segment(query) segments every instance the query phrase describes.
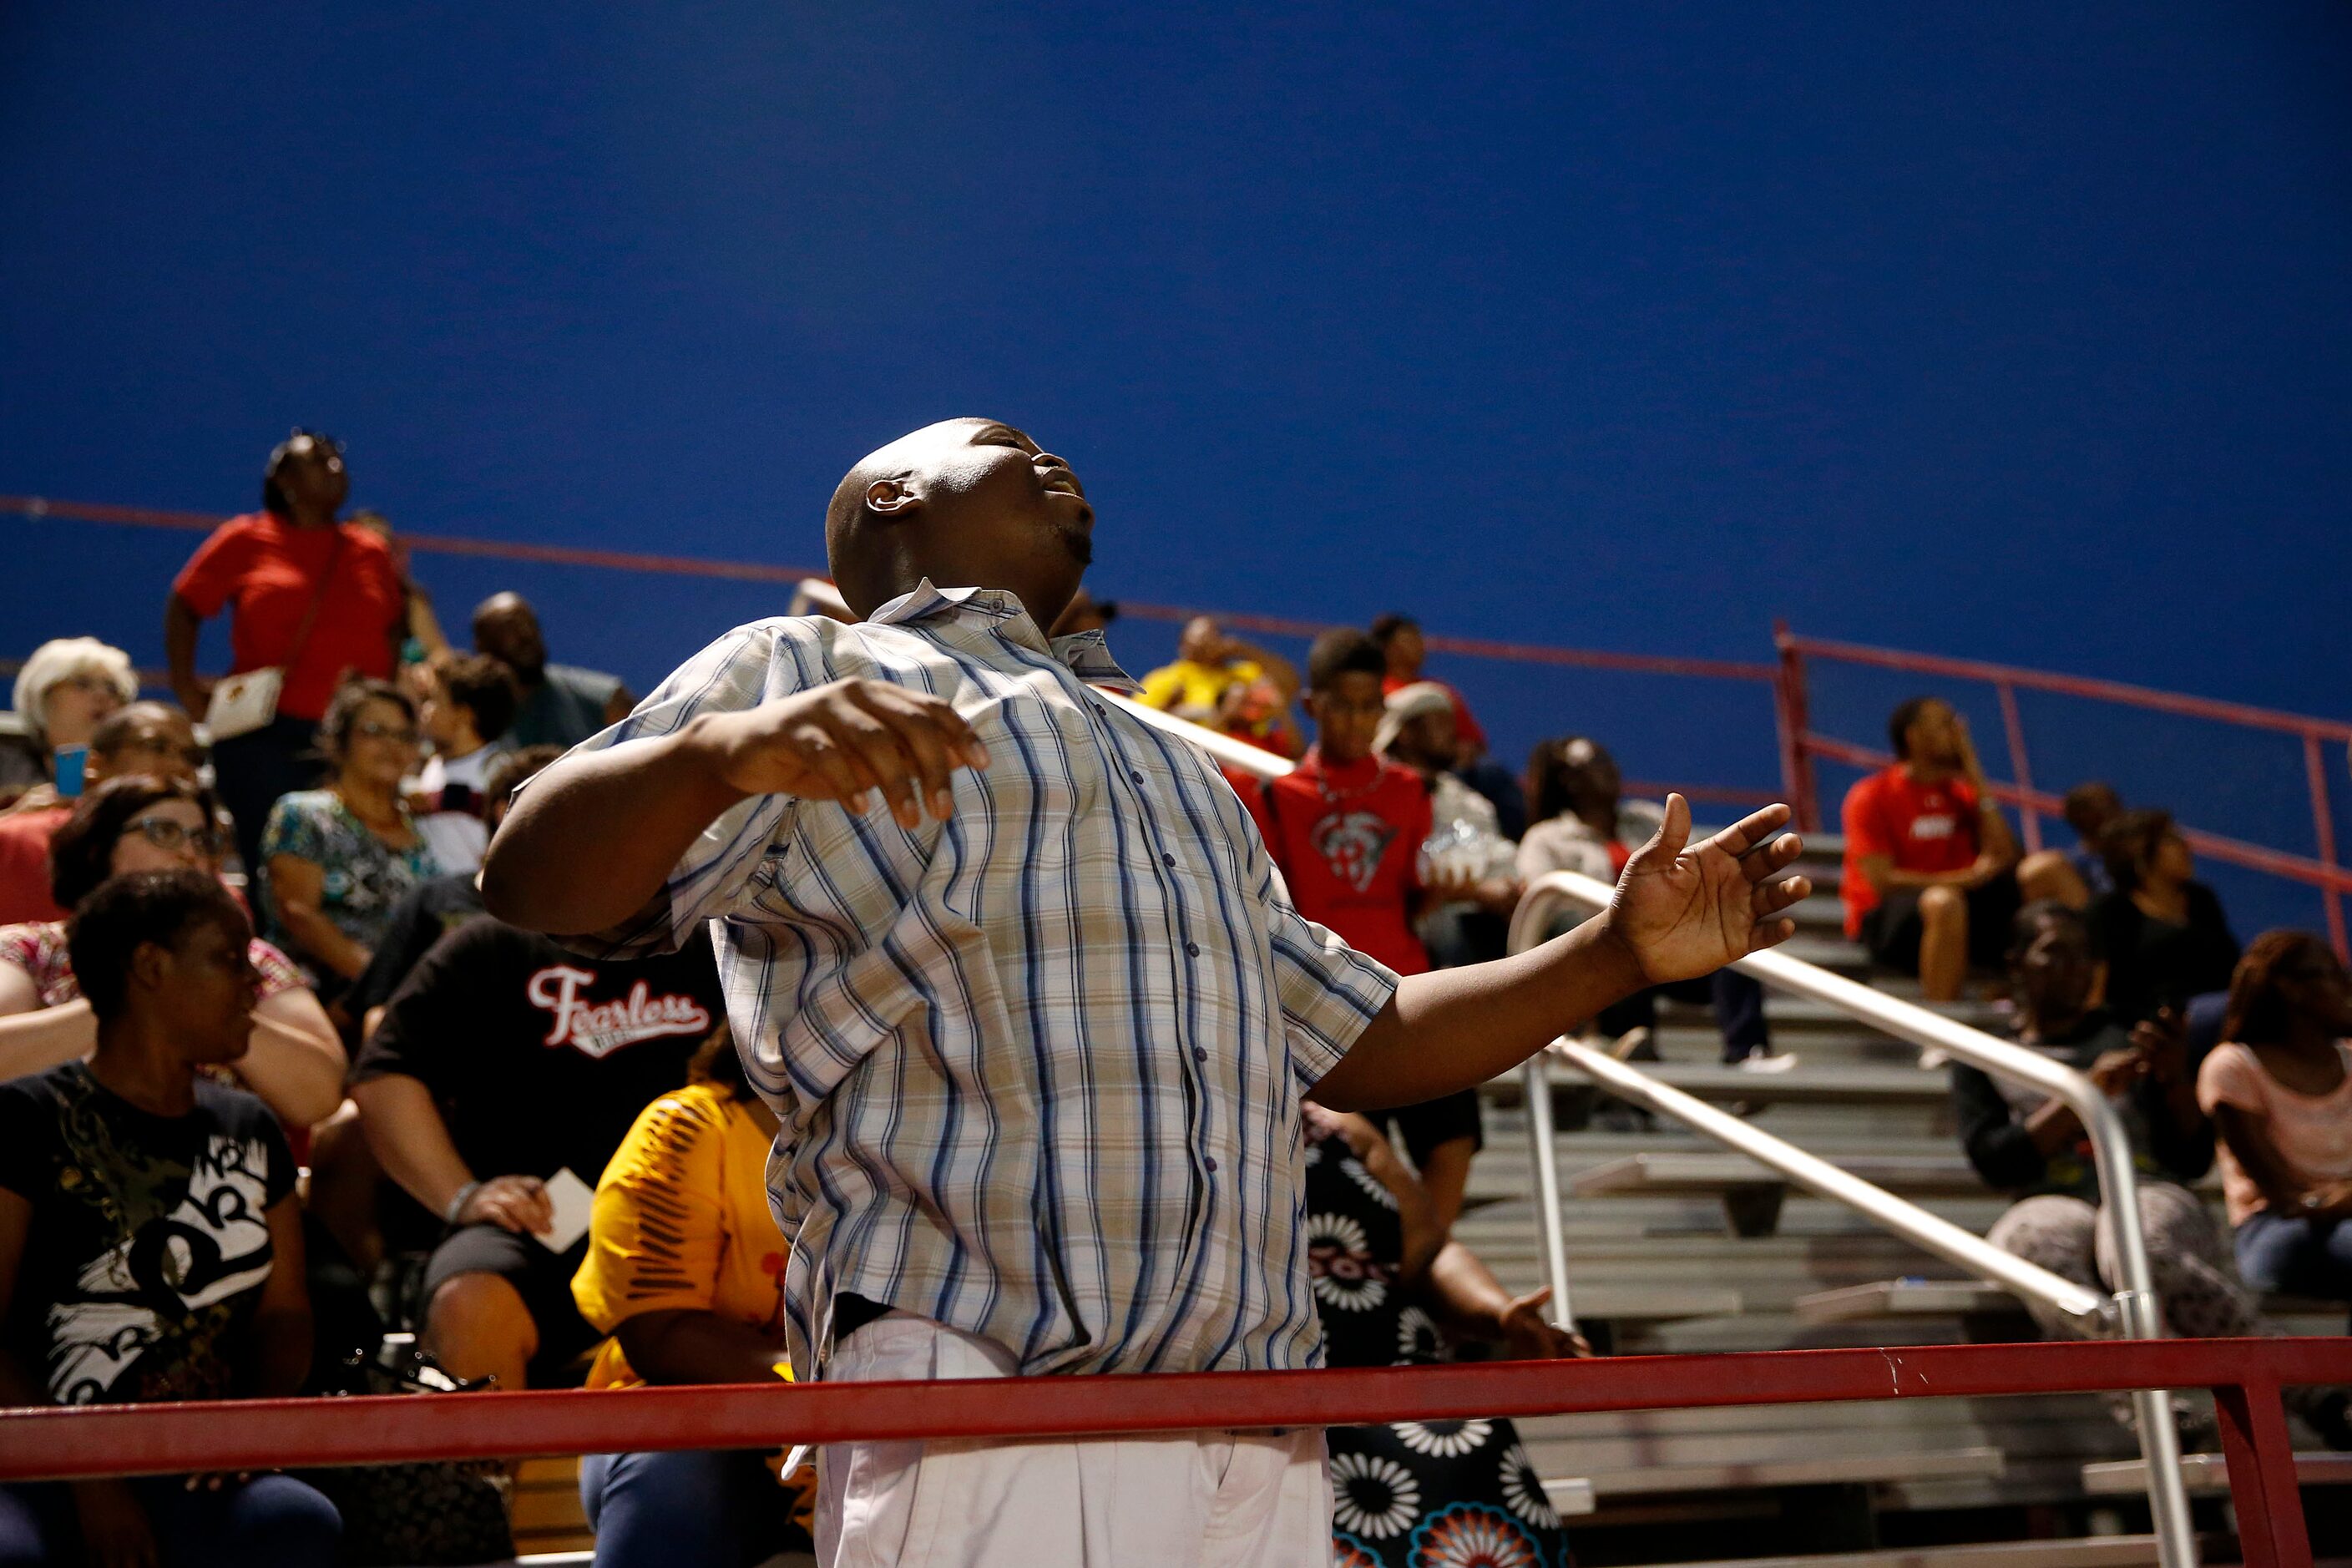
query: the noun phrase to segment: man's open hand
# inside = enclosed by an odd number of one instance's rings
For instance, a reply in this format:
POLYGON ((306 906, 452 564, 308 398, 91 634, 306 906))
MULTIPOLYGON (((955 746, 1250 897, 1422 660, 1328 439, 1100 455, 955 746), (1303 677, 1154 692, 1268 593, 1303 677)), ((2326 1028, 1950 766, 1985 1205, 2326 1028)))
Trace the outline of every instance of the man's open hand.
POLYGON ((926 805, 940 820, 950 813, 950 774, 958 767, 985 768, 989 760, 985 748, 961 716, 944 699, 881 681, 847 678, 743 711, 709 715, 700 721, 718 775, 729 786, 748 795, 780 794, 807 799, 836 799, 855 813, 866 809, 869 792, 879 792, 903 828, 919 826, 926 805))
POLYGON ((1704 976, 1748 954, 1774 945, 1792 935, 1795 923, 1782 913, 1812 891, 1808 878, 1777 876, 1798 858, 1802 844, 1794 834, 1775 835, 1791 817, 1787 805, 1772 805, 1696 844, 1690 843, 1691 819, 1688 803, 1678 794, 1669 795, 1663 823, 1651 840, 1632 855, 1607 914, 1612 934, 1627 946, 1645 980, 1654 984, 1704 976))

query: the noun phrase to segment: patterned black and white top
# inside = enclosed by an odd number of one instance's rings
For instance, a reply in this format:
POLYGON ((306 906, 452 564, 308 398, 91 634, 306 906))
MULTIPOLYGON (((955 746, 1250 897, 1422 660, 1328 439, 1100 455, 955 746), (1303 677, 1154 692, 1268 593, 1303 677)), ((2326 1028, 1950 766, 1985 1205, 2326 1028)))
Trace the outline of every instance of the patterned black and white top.
MULTIPOLYGON (((1334 1562, 1338 1568, 1569 1568, 1569 1546, 1534 1466, 1508 1419, 1423 1421, 1328 1430, 1328 1438, 1335 1495, 1334 1562)), ((1310 1272, 1331 1366, 1408 1365, 1442 1360, 1442 1342, 1436 1324, 1398 1278, 1404 1237, 1395 1198, 1337 1136, 1319 1137, 1309 1128, 1306 1189, 1310 1272)))

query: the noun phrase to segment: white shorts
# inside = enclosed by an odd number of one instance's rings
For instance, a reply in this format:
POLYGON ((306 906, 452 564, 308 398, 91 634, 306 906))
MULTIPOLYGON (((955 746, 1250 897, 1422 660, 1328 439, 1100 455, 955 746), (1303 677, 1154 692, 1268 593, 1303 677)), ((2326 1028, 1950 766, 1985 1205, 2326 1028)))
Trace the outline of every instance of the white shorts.
MULTIPOLYGON (((1332 1499, 1321 1429, 1295 1428, 1281 1432, 1192 1432, 1118 1438, 851 1443, 820 1449, 816 1560, 825 1568, 1326 1568, 1330 1561, 1332 1499)), ((858 1329, 838 1346, 823 1376, 829 1382, 1013 1376, 1013 1358, 994 1343, 895 1310, 858 1329)))

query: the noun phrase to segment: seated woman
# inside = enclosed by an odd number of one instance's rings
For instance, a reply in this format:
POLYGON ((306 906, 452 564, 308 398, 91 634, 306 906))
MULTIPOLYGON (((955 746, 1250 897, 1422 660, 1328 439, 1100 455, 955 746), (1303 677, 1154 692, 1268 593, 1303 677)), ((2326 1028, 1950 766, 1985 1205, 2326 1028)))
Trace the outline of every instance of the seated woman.
MULTIPOLYGON (((312 1339, 294 1163, 278 1122, 257 1099, 205 1076, 247 1052, 257 984, 244 912, 213 876, 187 868, 111 879, 80 905, 70 926, 70 958, 98 1022, 95 1055, 0 1087, 0 1401, 14 1406, 290 1395, 305 1374, 312 1339)), ((284 1475, 248 1479, 160 1477, 0 1487, 0 1563, 330 1565, 339 1558, 340 1517, 319 1492, 284 1475)))
MULTIPOLYGON (((420 751, 415 705, 387 680, 351 680, 337 691, 319 725, 319 742, 330 769, 323 787, 284 795, 272 805, 260 840, 261 867, 266 875, 265 921, 270 935, 305 965, 320 995, 331 1008, 363 970, 394 909, 413 888, 441 870, 401 795, 402 779, 415 769, 420 751)), ((358 1020, 338 1018, 342 1026, 355 1026, 358 1020)))
POLYGON ((2241 951, 2215 893, 2195 879, 2194 857, 2169 814, 2157 810, 2132 810, 2113 817, 2100 837, 2114 889, 2092 903, 2088 917, 2094 946, 2107 964, 2107 1007, 2126 1026, 2153 1016, 2164 1006, 2185 1013, 2192 997, 2227 990, 2241 951))
MULTIPOLYGON (((751 1089, 724 1025, 695 1055, 689 1086, 656 1100, 640 1115, 598 1182, 585 1257, 571 1288, 583 1317, 611 1336, 598 1351, 585 1386, 740 1383, 790 1376, 784 1346, 783 1276, 786 1245, 770 1211, 764 1169, 779 1120, 751 1089)), ((591 1455, 581 1465, 582 1504, 596 1533, 595 1568, 687 1562, 731 1568, 759 1563, 783 1550, 809 1551, 814 1470, 802 1467, 780 1481, 773 1453, 677 1451, 591 1455)))
MULTIPOLYGON (((2171 1014, 2126 1029, 2095 1003, 2100 971, 2083 917, 2059 902, 2029 904, 2015 919, 2007 962, 2017 1013, 2017 1042, 2085 1074, 2115 1102, 2133 1142, 2140 1213, 2158 1303, 2171 1333, 2186 1337, 2237 1337, 2275 1333, 2231 1265, 2228 1246, 2206 1204, 2189 1188, 2213 1163, 2213 1134, 2199 1107, 2179 1023, 2171 1014)), ((2119 1288, 2112 1238, 2099 1220, 2101 1188, 2086 1132, 2071 1109, 2026 1087, 1997 1081, 1976 1068, 1956 1063, 1952 1070, 1956 1119, 1969 1162, 1988 1184, 2017 1199, 1987 1236, 1998 1247, 2104 1296, 2119 1288)), ((2331 1444, 2343 1447, 2352 1436, 2342 1390, 2291 1390, 2290 1404, 2331 1444)), ((2079 1338, 2084 1327, 2038 1302, 2027 1307, 2045 1335, 2079 1338)))
POLYGON ((2223 1038, 2199 1072, 2199 1097, 2221 1135, 2225 1191, 2240 1268, 2258 1289, 2352 1301, 2352 979, 2322 939, 2299 931, 2273 931, 2256 939, 2239 965, 2231 990, 2223 1038))
MULTIPOLYGON (((72 908, 110 877, 139 871, 191 869, 215 875, 224 843, 213 822, 210 797, 189 782, 132 773, 106 780, 80 800, 50 845, 52 893, 62 907, 72 908)), ((346 1057, 320 1005, 288 956, 268 942, 253 938, 248 953, 260 980, 248 1047, 233 1068, 215 1068, 212 1074, 255 1092, 297 1138, 312 1123, 332 1113, 341 1100, 346 1057)), ((97 1046, 98 1021, 75 976, 63 921, 0 927, 0 1078, 16 1078, 86 1058, 97 1046)))
MULTIPOLYGON (((1573 871, 1614 886, 1631 855, 1658 830, 1664 808, 1647 801, 1623 801, 1622 774, 1608 751, 1582 735, 1540 741, 1530 753, 1525 784, 1533 824, 1518 845, 1516 868, 1522 884, 1555 871, 1573 871)), ((1619 1038, 1636 1029, 1655 1036, 1658 998, 1711 1005, 1718 1026, 1725 1064, 1786 1068, 1795 1058, 1772 1057, 1761 985, 1748 974, 1727 967, 1701 979, 1649 988, 1603 1012, 1593 1023, 1603 1037, 1619 1038)), ((1657 1052, 1644 1042, 1632 1051, 1635 1059, 1657 1059, 1657 1052)), ((1581 915, 1565 912, 1555 921, 1555 931, 1569 929, 1581 915)))
POLYGON ((13 687, 13 710, 21 726, 26 752, 11 750, 0 766, 0 806, 41 810, 69 803, 79 788, 74 770, 98 724, 137 697, 138 683, 127 653, 92 637, 57 638, 40 645, 22 664, 13 687))
MULTIPOLYGON (((1438 1360, 1439 1325, 1419 1299, 1466 1331, 1500 1341, 1516 1358, 1582 1354, 1580 1341, 1542 1321, 1548 1290, 1511 1299, 1470 1251, 1449 1239, 1435 1217, 1429 1194, 1370 1121, 1308 1103, 1305 1119, 1309 1268, 1330 1366, 1412 1365, 1438 1360)), ((1344 1568, 1486 1562, 1561 1568, 1570 1563, 1567 1542, 1532 1462, 1508 1420, 1495 1418, 1331 1428, 1327 1435, 1335 1500, 1333 1562, 1344 1568)))

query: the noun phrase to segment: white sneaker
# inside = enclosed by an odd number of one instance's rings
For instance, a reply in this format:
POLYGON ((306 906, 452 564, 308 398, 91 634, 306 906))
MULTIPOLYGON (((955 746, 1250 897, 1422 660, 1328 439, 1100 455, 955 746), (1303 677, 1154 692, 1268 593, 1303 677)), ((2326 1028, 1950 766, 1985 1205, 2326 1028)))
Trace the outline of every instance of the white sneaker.
POLYGON ((1795 1054, 1771 1054, 1759 1052, 1748 1055, 1734 1065, 1739 1070, 1751 1073, 1770 1074, 1785 1073, 1795 1068, 1801 1058, 1795 1054))
POLYGON ((1651 1040, 1651 1032, 1646 1026, 1637 1026, 1627 1031, 1605 1047, 1607 1054, 1622 1062, 1631 1060, 1651 1040))

